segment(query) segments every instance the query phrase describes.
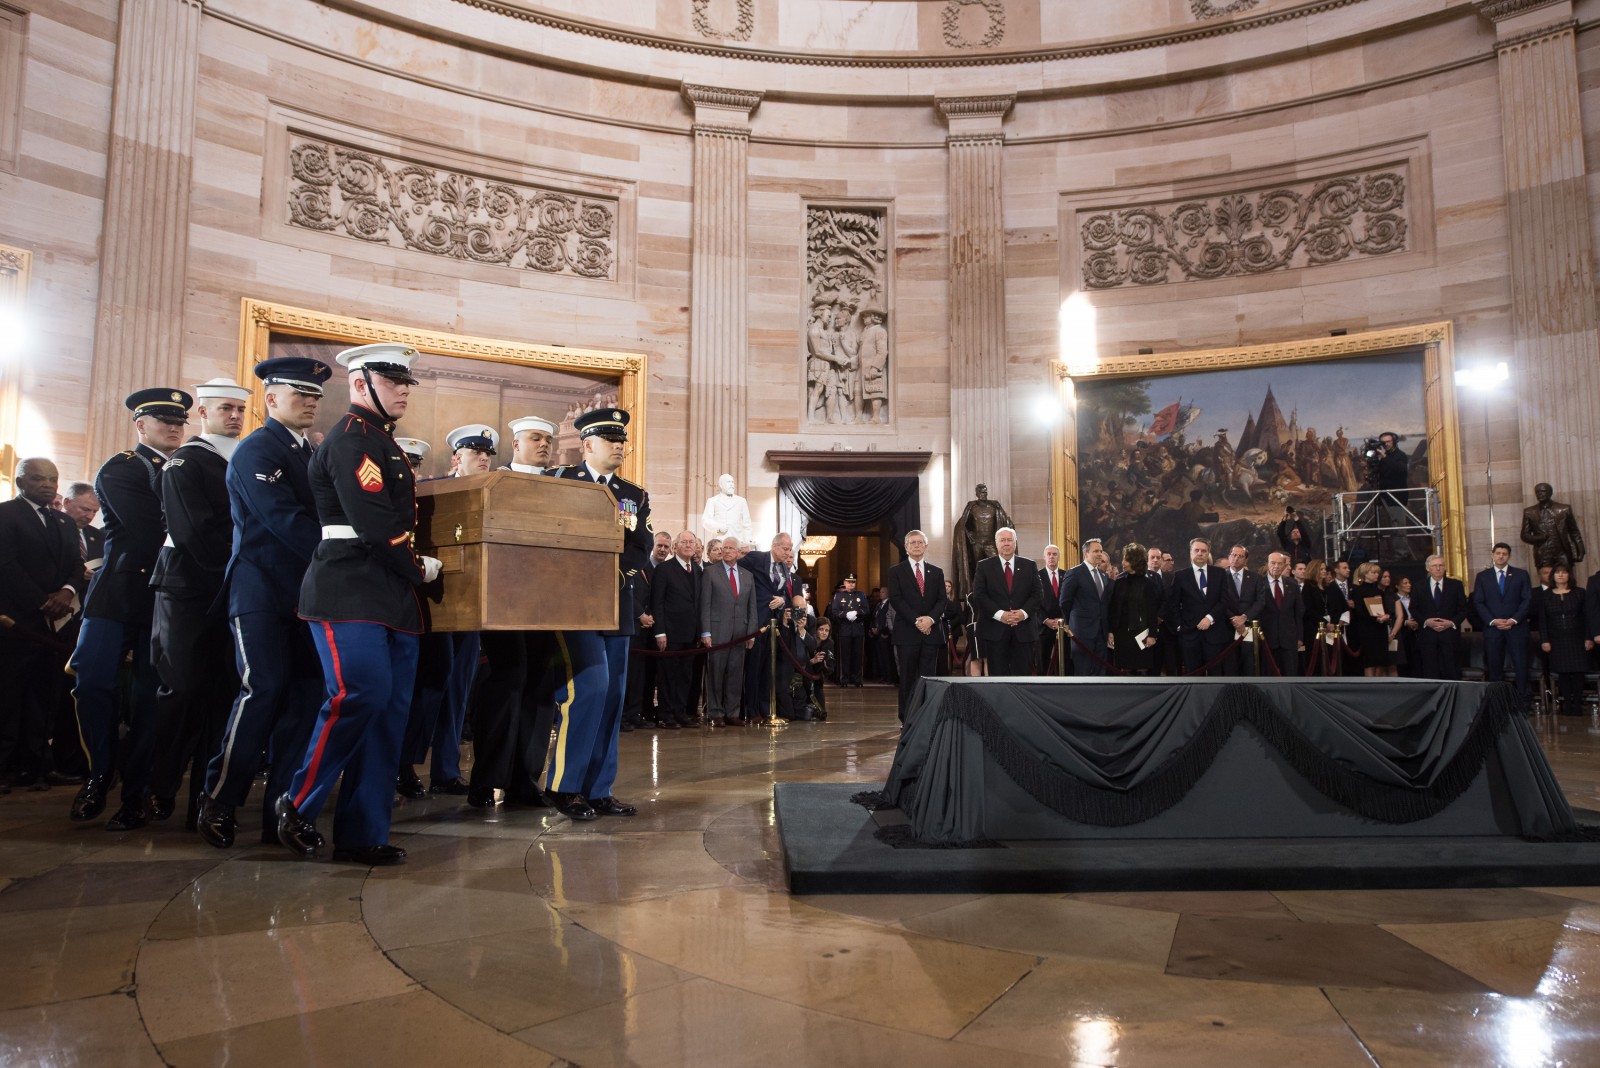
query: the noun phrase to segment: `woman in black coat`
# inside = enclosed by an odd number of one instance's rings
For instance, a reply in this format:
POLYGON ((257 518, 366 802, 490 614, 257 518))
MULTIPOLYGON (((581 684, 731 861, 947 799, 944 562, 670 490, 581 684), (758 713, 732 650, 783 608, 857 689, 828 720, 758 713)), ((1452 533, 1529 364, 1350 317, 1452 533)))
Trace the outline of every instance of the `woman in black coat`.
MULTIPOLYGON (((1304 608, 1303 622, 1305 654, 1303 661, 1305 673, 1309 675, 1318 659, 1319 649, 1316 643, 1318 626, 1327 621, 1327 607, 1324 589, 1328 580, 1322 560, 1312 560, 1305 567, 1304 579, 1300 589, 1304 608)), ((1326 647, 1321 647, 1323 659, 1327 656, 1326 647)))
POLYGON ((1394 594, 1392 588, 1386 589, 1379 584, 1381 569, 1377 563, 1370 561, 1361 565, 1356 574, 1356 585, 1352 586, 1348 645, 1359 653, 1364 675, 1368 677, 1389 677, 1395 674, 1389 649, 1390 638, 1395 616, 1394 594))
POLYGON ((1123 551, 1123 572, 1113 583, 1108 609, 1108 638, 1114 665, 1127 675, 1151 675, 1156 665, 1155 645, 1162 586, 1147 574, 1147 552, 1140 544, 1130 543, 1123 551))
POLYGON ((1538 629, 1548 670, 1557 677, 1560 696, 1560 710, 1562 715, 1583 715, 1582 689, 1589 651, 1593 648, 1593 642, 1588 635, 1583 613, 1583 593, 1575 588, 1570 566, 1558 563, 1552 570, 1549 586, 1538 599, 1538 629))

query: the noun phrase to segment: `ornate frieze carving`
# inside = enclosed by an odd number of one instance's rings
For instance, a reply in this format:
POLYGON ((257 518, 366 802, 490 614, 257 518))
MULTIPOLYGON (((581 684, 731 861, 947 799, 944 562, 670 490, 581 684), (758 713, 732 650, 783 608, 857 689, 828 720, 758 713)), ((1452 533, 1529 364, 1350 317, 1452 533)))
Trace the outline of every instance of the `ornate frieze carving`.
POLYGON ((1202 0, 1190 0, 1190 8, 1194 19, 1203 20, 1224 17, 1249 10, 1259 5, 1260 0, 1202 0))
POLYGON ((1514 17, 1542 7, 1553 6, 1563 0, 1474 0, 1474 4, 1478 9, 1481 15, 1495 22, 1514 17))
POLYGON ((763 98, 763 93, 759 91, 710 86, 685 82, 681 85, 681 92, 692 106, 740 113, 747 115, 757 107, 763 98))
POLYGON ((692 23, 695 30, 703 37, 745 42, 750 39, 754 26, 754 0, 735 0, 735 23, 731 28, 720 29, 712 25, 710 17, 711 0, 692 0, 692 23))
POLYGON ((1005 10, 1002 0, 948 0, 941 13, 942 31, 944 42, 951 48, 986 48, 999 44, 1003 39, 1005 31, 1005 10), (962 27, 963 8, 981 7, 985 14, 987 24, 983 33, 978 38, 969 38, 962 27))
POLYGON ((803 357, 807 387, 806 420, 812 423, 851 424, 888 424, 891 339, 887 326, 889 239, 887 209, 880 207, 809 206, 806 219, 806 263, 808 310, 803 357))
POLYGON ((422 165, 291 133, 289 155, 288 213, 290 225, 453 259, 584 278, 615 279, 617 257, 617 203, 612 200, 422 165))
POLYGON ((1387 169, 1338 176, 1256 191, 1080 212, 1077 217, 1084 287, 1100 290, 1259 274, 1399 252, 1409 248, 1405 174, 1387 169))

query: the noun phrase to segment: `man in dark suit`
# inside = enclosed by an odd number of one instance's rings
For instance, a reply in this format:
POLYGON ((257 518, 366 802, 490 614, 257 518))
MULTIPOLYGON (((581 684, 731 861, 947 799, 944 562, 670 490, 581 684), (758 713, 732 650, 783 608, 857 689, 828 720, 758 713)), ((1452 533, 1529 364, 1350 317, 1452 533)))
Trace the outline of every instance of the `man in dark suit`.
MULTIPOLYGON (((632 601, 636 614, 637 627, 629 658, 623 731, 658 723, 658 658, 632 654, 654 647, 653 632, 654 619, 649 615, 650 599, 650 582, 656 567, 672 556, 672 537, 667 531, 655 532, 651 554, 631 579, 632 601)), ((658 724, 664 728, 676 729, 676 721, 658 724)))
POLYGON ((63 513, 52 508, 60 476, 52 460, 30 457, 19 462, 14 477, 20 495, 0 505, 0 612, 12 622, 0 631, 0 675, 8 692, 0 714, 0 769, 15 761, 16 785, 47 790, 47 740, 68 646, 60 639, 58 629, 79 607, 79 595, 73 584, 84 572, 75 524, 63 513))
MULTIPOLYGON (((46 774, 52 784, 80 784, 87 773, 87 760, 77 730, 76 711, 70 678, 63 671, 58 674, 50 731, 50 761, 53 769, 46 774)), ((70 482, 62 492, 61 509, 74 524, 79 555, 84 563, 71 582, 81 601, 86 595, 91 573, 102 565, 104 553, 104 530, 93 525, 100 512, 100 504, 91 482, 70 482)), ((75 646, 81 623, 81 616, 74 616, 56 634, 69 648, 75 646)))
POLYGON ((305 752, 319 709, 323 674, 309 628, 296 614, 302 580, 322 537, 308 472, 312 450, 306 435, 314 422, 330 367, 307 357, 279 357, 258 363, 253 372, 264 384, 265 424, 242 439, 229 460, 225 479, 233 528, 233 547, 227 574, 227 613, 240 683, 218 746, 209 757, 197 828, 202 839, 217 849, 232 846, 236 831, 235 809, 244 802, 268 750, 272 754, 271 771, 262 796, 262 843, 278 843, 275 801, 287 791, 301 755, 305 752))
POLYGON ((1057 648, 1061 643, 1056 640, 1062 615, 1061 590, 1067 574, 1060 566, 1060 547, 1054 544, 1045 546, 1043 557, 1044 565, 1038 572, 1041 595, 1044 606, 1043 624, 1049 630, 1048 634, 1041 632, 1041 640, 1038 645, 1036 675, 1044 676, 1069 673, 1057 661, 1057 648))
POLYGON ((149 772, 153 751, 151 727, 157 680, 150 653, 153 594, 148 581, 166 533, 159 492, 160 471, 171 452, 181 445, 192 397, 181 391, 154 387, 127 396, 138 441, 135 448, 116 454, 101 466, 94 484, 105 512, 107 533, 105 563, 90 582, 77 644, 69 663, 75 677, 74 693, 80 730, 90 762, 89 776, 73 802, 70 818, 79 822, 95 819, 104 809, 114 763, 122 775, 121 805, 105 826, 110 831, 133 830, 145 824, 149 772), (133 678, 127 737, 118 744, 118 683, 124 656, 132 650, 133 678))
POLYGON ((1088 539, 1081 544, 1082 562, 1068 571, 1059 593, 1059 613, 1070 630, 1073 670, 1075 676, 1102 676, 1106 673, 1102 663, 1108 659, 1107 618, 1112 584, 1104 572, 1105 554, 1099 539, 1088 539), (1088 653, 1081 646, 1089 647, 1088 653))
MULTIPOLYGON (((1164 613, 1172 620, 1177 631, 1185 673, 1198 673, 1200 668, 1214 660, 1225 650, 1234 638, 1228 619, 1236 614, 1233 586, 1226 569, 1211 565, 1209 542, 1196 538, 1190 542, 1190 566, 1175 573, 1168 592, 1164 613)), ((1213 667, 1209 673, 1216 674, 1219 668, 1213 667)))
POLYGON ((888 575, 889 603, 894 612, 893 643, 899 662, 898 717, 904 723, 919 679, 937 674, 939 653, 945 641, 942 619, 947 605, 943 570, 924 561, 928 540, 921 530, 911 530, 904 539, 907 559, 893 566, 888 575))
POLYGON ((194 387, 201 432, 177 449, 162 470, 161 493, 168 534, 150 581, 155 594, 152 654, 160 680, 155 707, 150 817, 162 821, 171 815, 186 766, 194 761, 188 806, 191 826, 197 812, 206 764, 214 753, 238 687, 226 618, 225 577, 233 542, 229 497, 225 482, 227 466, 243 428, 251 392, 229 379, 214 379, 194 387))
MULTIPOLYGON (((655 649, 660 652, 684 652, 694 649, 699 635, 700 614, 701 571, 694 557, 694 535, 684 530, 678 534, 673 544, 674 556, 656 568, 652 576, 650 613, 654 621, 652 631, 655 649)), ((682 728, 694 726, 696 710, 689 705, 693 659, 688 656, 663 657, 658 667, 662 699, 661 719, 670 719, 682 728)))
POLYGON ((1509 565, 1511 547, 1501 541, 1492 548, 1492 566, 1477 574, 1472 594, 1472 602, 1484 624, 1485 673, 1487 681, 1501 681, 1504 676, 1505 659, 1508 652, 1514 668, 1518 697, 1526 702, 1530 695, 1528 640, 1528 614, 1532 599, 1532 586, 1527 572, 1509 565))
MULTIPOLYGON (((752 551, 739 558, 738 565, 750 574, 755 590, 755 615, 757 624, 777 623, 799 589, 799 582, 793 574, 793 537, 786 533, 780 533, 771 541, 769 551, 752 551)), ((777 627, 773 626, 747 653, 744 683, 744 718, 751 723, 767 722, 773 696, 772 642, 777 640, 777 627)), ((786 713, 791 706, 786 686, 777 686, 777 716, 787 719, 786 713)), ((778 658, 782 657, 782 650, 776 650, 778 658)))
MULTIPOLYGON (((714 539, 708 544, 712 557, 702 573, 699 628, 701 643, 706 646, 723 645, 756 629, 757 615, 754 584, 737 564, 737 539, 731 536, 722 540, 714 539)), ((743 647, 719 649, 708 654, 705 678, 706 718, 708 727, 743 726, 741 706, 746 651, 754 647, 755 640, 746 639, 743 647)))
POLYGON ((1427 578, 1412 589, 1411 616, 1419 625, 1415 642, 1419 677, 1447 681, 1460 681, 1461 675, 1462 625, 1466 622, 1468 598, 1463 583, 1459 580, 1447 577, 1444 556, 1435 553, 1426 560, 1427 578))
MULTIPOLYGON (((1233 589, 1235 608, 1229 620, 1235 638, 1243 639, 1251 623, 1259 621, 1267 598, 1266 587, 1261 577, 1249 570, 1249 550, 1241 545, 1233 545, 1228 560, 1228 577, 1233 589)), ((1255 674, 1254 652, 1247 642, 1240 645, 1228 662, 1223 665, 1224 675, 1243 676, 1255 674)))
POLYGON ((1017 537, 1014 528, 1002 527, 996 533, 996 556, 981 560, 975 569, 971 599, 977 623, 978 640, 991 676, 1024 676, 1030 673, 1044 611, 1035 564, 1030 560, 1016 555, 1017 537))
MULTIPOLYGON (((1304 652, 1304 604, 1299 587, 1290 574, 1290 558, 1286 552, 1274 552, 1268 555, 1266 579, 1261 582, 1263 596, 1257 619, 1261 626, 1262 641, 1283 678, 1298 675, 1300 654, 1304 652)), ((1266 666, 1263 652, 1263 674, 1272 674, 1266 666)))

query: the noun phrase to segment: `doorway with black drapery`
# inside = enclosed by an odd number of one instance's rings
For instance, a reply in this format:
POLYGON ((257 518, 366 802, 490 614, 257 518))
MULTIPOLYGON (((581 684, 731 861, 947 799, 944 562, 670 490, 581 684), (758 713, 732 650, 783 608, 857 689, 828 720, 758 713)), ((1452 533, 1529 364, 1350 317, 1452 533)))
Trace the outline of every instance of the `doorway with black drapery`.
POLYGON ((893 684, 897 678, 885 606, 878 603, 878 589, 886 584, 888 569, 904 558, 903 545, 905 534, 921 525, 918 477, 778 476, 780 527, 794 535, 798 566, 809 587, 811 601, 820 619, 848 576, 856 576, 856 589, 865 595, 866 610, 857 621, 835 620, 833 640, 842 680, 852 665, 858 663, 866 680, 893 684), (808 560, 799 555, 808 536, 833 537, 834 543, 826 553, 808 560))

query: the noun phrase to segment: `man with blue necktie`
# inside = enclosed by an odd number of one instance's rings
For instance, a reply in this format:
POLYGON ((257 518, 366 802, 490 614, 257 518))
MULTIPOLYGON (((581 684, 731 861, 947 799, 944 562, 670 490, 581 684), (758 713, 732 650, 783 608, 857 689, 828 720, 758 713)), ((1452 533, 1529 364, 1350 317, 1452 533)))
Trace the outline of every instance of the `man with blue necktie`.
MULTIPOLYGON (((1197 674, 1202 667, 1216 660, 1235 637, 1229 621, 1238 613, 1233 584, 1226 569, 1211 565, 1209 542, 1198 537, 1190 542, 1191 566, 1175 572, 1164 608, 1164 616, 1173 621, 1177 631, 1185 674, 1197 674)), ((1221 665, 1213 665, 1209 673, 1218 673, 1221 665)))
POLYGON ((1471 603, 1484 624, 1485 676, 1487 681, 1501 681, 1504 677, 1505 658, 1508 652, 1514 669, 1518 696, 1525 704, 1530 695, 1528 615, 1532 600, 1532 586, 1527 572, 1509 565, 1511 546, 1500 541, 1493 546, 1491 565, 1476 576, 1471 603))
MULTIPOLYGON (((771 622, 775 628, 757 641, 747 655, 744 683, 745 718, 752 723, 763 723, 768 720, 773 697, 773 674, 771 641, 776 638, 776 625, 800 586, 793 572, 794 540, 788 533, 780 533, 771 541, 769 552, 751 551, 737 561, 739 566, 751 574, 755 592, 755 615, 758 622, 771 622)), ((778 718, 786 719, 790 704, 787 685, 788 675, 783 669, 787 662, 779 651, 779 684, 776 688, 778 718)))

